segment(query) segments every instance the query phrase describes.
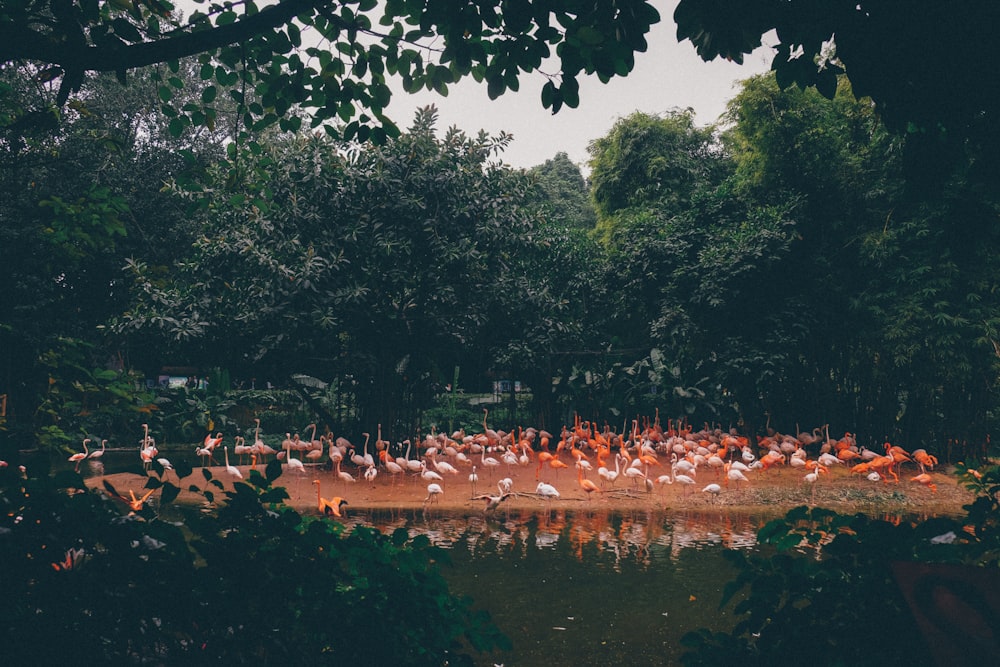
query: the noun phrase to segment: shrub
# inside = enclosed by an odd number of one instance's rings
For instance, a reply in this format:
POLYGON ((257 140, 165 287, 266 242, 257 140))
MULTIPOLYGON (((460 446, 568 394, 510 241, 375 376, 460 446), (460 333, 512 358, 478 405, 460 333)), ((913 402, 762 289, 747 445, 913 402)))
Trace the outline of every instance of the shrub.
POLYGON ((964 518, 937 518, 914 524, 871 519, 863 515, 845 516, 825 509, 800 507, 765 525, 758 533, 758 552, 729 550, 726 554, 739 570, 737 578, 725 587, 722 606, 737 598, 733 613, 740 618, 729 634, 703 628, 682 638, 688 649, 682 660, 685 665, 776 665, 809 663, 823 665, 933 664, 893 570, 893 563, 905 562, 962 564, 996 569, 1000 562, 1000 466, 988 465, 972 470, 959 463, 956 473, 977 496, 964 518))
MULTIPOLYGON (((220 496, 226 498, 216 510, 192 511, 181 525, 160 520, 151 502, 170 503, 181 490, 155 473, 149 475, 147 496, 123 498, 110 483, 103 492, 86 490, 78 475, 67 473, 52 478, 25 479, 9 468, 0 468, 0 560, 0 587, 6 599, 0 610, 5 660, 8 664, 53 663, 59 659, 94 664, 216 664, 220 661, 258 664, 386 664, 413 665, 472 664, 471 653, 510 645, 484 613, 471 611, 471 600, 452 598, 435 564, 447 554, 421 536, 411 538, 403 528, 389 535, 362 526, 351 531, 324 518, 306 517, 282 504, 287 492, 270 484, 280 473, 280 463, 271 463, 264 476, 256 472, 229 492, 205 470, 207 508, 220 496)), ((183 478, 192 473, 187 467, 176 471, 183 478)))

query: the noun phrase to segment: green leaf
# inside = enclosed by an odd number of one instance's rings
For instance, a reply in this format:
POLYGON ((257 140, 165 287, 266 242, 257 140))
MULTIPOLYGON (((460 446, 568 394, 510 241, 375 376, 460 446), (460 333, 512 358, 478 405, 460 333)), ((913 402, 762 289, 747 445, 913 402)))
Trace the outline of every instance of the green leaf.
POLYGON ((160 497, 160 504, 169 504, 175 500, 179 494, 180 488, 171 483, 168 482, 163 485, 160 497))

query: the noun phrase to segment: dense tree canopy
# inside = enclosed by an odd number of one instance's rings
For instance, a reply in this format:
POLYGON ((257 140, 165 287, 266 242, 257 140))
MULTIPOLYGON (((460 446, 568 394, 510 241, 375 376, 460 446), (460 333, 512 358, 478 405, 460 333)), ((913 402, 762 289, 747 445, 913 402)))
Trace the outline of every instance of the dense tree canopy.
MULTIPOLYGON (((503 377, 521 379, 532 391, 532 419, 554 429, 579 409, 597 421, 653 411, 757 427, 769 415, 810 424, 839 423, 879 439, 895 433, 931 439, 980 439, 992 426, 1000 322, 994 301, 996 197, 978 175, 974 142, 939 166, 946 189, 912 188, 904 177, 912 142, 887 131, 874 103, 857 97, 843 77, 835 93, 787 87, 781 73, 744 82, 722 129, 696 127, 689 111, 631 115, 592 143, 591 182, 561 154, 528 173, 513 172, 492 161, 510 138, 437 131, 432 111, 421 115, 408 133, 375 144, 344 141, 365 123, 335 135, 299 132, 281 136, 263 127, 280 116, 290 130, 296 103, 279 103, 255 60, 253 75, 231 77, 224 49, 128 74, 127 89, 108 76, 87 78, 62 109, 60 123, 32 125, 31 118, 50 117, 54 94, 37 78, 39 64, 20 60, 4 66, 0 102, 5 198, 0 204, 5 265, 15 278, 3 295, 4 388, 32 379, 12 392, 20 415, 56 415, 51 394, 52 360, 62 354, 80 371, 80 349, 109 339, 102 325, 115 315, 122 360, 152 372, 168 358, 271 379, 302 371, 337 383, 349 396, 359 431, 378 420, 409 435, 425 427, 419 415, 461 367, 462 384, 484 390, 503 377), (976 233, 973 245, 957 229, 976 233), (136 301, 125 303, 127 283, 136 301)), ((116 347, 96 348, 91 363, 104 364, 116 347)))
MULTIPOLYGON (((183 201, 163 190, 165 182, 198 172, 223 156, 224 132, 193 127, 178 137, 171 136, 160 110, 154 69, 135 73, 128 88, 122 86, 109 75, 92 77, 78 95, 86 104, 65 111, 64 122, 40 132, 0 124, 0 255, 4 288, 0 293, 0 393, 8 394, 8 414, 17 415, 15 435, 30 442, 31 434, 56 425, 47 410, 39 409, 39 402, 50 399, 62 386, 51 381, 59 369, 92 370, 117 357, 114 346, 104 347, 101 326, 127 306, 128 293, 121 270, 126 257, 141 257, 152 266, 165 266, 188 247, 194 230, 183 201), (81 351, 88 345, 99 345, 88 354, 81 351)), ((0 86, 31 104, 45 95, 26 81, 23 68, 8 68, 0 72, 0 86)), ((188 79, 194 92, 198 80, 189 63, 182 63, 177 75, 188 79)), ((77 376, 65 389, 87 382, 77 376)))
POLYGON ((552 158, 530 169, 528 173, 533 178, 538 198, 545 211, 546 219, 579 229, 591 229, 596 222, 596 213, 590 198, 588 186, 579 167, 571 161, 566 152, 559 152, 552 158))
POLYGON ((489 161, 506 142, 506 137, 468 137, 455 129, 436 139, 434 110, 421 111, 409 131, 382 147, 352 148, 321 136, 276 142, 252 162, 245 186, 237 191, 226 189, 223 174, 193 194, 203 226, 193 252, 166 281, 140 261, 132 264, 141 298, 122 320, 120 331, 143 330, 142 341, 159 331, 165 343, 177 342, 193 362, 241 370, 266 368, 273 378, 301 372, 355 378, 364 405, 390 425, 405 393, 426 396, 449 381, 454 366, 474 360, 486 366, 518 360, 525 365, 552 347, 554 338, 572 327, 559 316, 567 300, 545 273, 530 270, 562 241, 539 230, 530 210, 522 204, 529 188, 523 176, 489 161))

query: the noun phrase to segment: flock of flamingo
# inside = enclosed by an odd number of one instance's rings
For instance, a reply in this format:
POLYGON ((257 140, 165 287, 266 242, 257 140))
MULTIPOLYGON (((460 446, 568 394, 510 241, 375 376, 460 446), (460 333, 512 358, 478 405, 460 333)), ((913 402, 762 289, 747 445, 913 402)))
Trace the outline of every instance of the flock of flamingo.
MULTIPOLYGON (((792 435, 771 432, 751 445, 747 438, 719 428, 694 429, 683 420, 668 420, 664 429, 658 417, 634 421, 619 434, 606 425, 602 430, 577 416, 572 427, 563 427, 558 438, 544 430, 529 427, 507 432, 489 429, 485 411, 482 432, 473 434, 458 431, 450 435, 432 432, 415 444, 409 440, 393 444, 383 439, 380 424, 373 444, 367 432, 360 450, 346 438, 317 433, 316 424, 310 424, 307 438, 288 433, 278 448, 266 444, 260 436, 260 422, 257 418, 253 445, 237 435, 233 443, 233 453, 240 463, 255 467, 273 457, 282 461, 286 471, 301 475, 324 468, 335 472, 334 480, 348 487, 362 480, 373 487, 387 476, 393 488, 406 476, 426 482, 423 506, 434 504, 444 493, 447 480, 465 476, 471 486, 471 499, 485 501, 485 511, 493 510, 515 493, 549 501, 563 497, 557 486, 561 469, 575 468, 576 486, 587 500, 596 495, 632 495, 676 484, 685 495, 700 487, 702 493, 718 496, 731 486, 752 485, 752 476, 783 468, 801 471, 801 483, 814 488, 821 478, 836 466, 874 482, 899 482, 903 464, 911 464, 918 471, 908 479, 936 492, 937 487, 931 472, 939 462, 922 448, 911 452, 885 442, 883 453, 858 446, 851 432, 834 441, 825 426, 792 435), (534 471, 534 491, 515 492, 513 478, 525 469, 534 471), (487 481, 498 493, 477 493, 479 483, 487 481)), ((222 445, 225 470, 234 479, 243 479, 243 472, 231 463, 222 433, 208 434, 196 451, 203 465, 218 464, 215 454, 222 445)), ((147 471, 154 460, 166 471, 174 469, 169 460, 160 456, 146 424, 139 445, 140 458, 147 471)), ((345 497, 323 498, 320 479, 316 479, 318 510, 340 517, 345 497)), ((83 461, 100 457, 106 449, 90 450, 86 439, 83 451, 68 458, 78 467, 83 461)))

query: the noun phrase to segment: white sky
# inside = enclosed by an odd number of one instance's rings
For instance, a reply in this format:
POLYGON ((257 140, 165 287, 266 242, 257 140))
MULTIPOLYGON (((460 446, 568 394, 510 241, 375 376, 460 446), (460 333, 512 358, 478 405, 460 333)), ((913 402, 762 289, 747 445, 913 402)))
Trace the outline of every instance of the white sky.
POLYGON ((678 43, 673 15, 676 0, 657 3, 662 19, 647 36, 648 51, 636 55, 635 68, 626 78, 617 77, 604 85, 595 77, 580 77, 580 105, 577 109, 564 108, 554 115, 542 107, 540 93, 546 79, 540 74, 522 74, 520 91, 508 91, 494 102, 489 99, 485 85, 468 78, 450 87, 448 98, 426 90, 409 96, 393 81, 394 96, 386 112, 404 132, 411 123, 416 109, 432 103, 439 109, 439 131, 455 126, 473 136, 482 128, 492 135, 506 130, 514 139, 500 159, 513 167, 526 168, 540 164, 562 150, 587 173, 587 145, 608 133, 617 120, 637 111, 655 114, 678 108, 694 108, 697 125, 713 124, 724 111, 727 102, 737 93, 739 81, 769 70, 772 50, 764 46, 745 58, 743 65, 717 59, 707 63, 700 59, 690 41, 678 43))

